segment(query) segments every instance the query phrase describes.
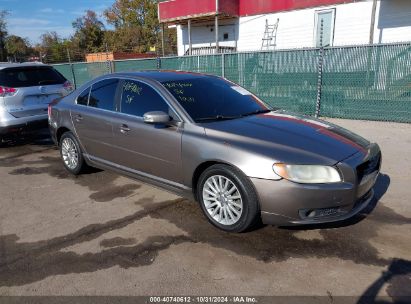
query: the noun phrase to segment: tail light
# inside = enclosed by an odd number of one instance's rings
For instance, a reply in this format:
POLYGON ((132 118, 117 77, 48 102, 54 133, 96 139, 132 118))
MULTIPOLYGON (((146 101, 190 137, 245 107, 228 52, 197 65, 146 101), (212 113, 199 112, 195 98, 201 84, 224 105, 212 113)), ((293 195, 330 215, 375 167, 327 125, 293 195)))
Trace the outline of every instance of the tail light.
POLYGON ((63 85, 64 89, 68 92, 70 92, 74 90, 74 86, 73 85, 70 81, 66 81, 63 85))
POLYGON ((13 88, 0 86, 0 97, 13 96, 17 94, 18 90, 19 89, 13 88))
POLYGON ((53 106, 57 104, 61 99, 62 98, 56 98, 58 99, 54 99, 51 103, 48 104, 48 116, 50 120, 51 115, 51 111, 53 106))

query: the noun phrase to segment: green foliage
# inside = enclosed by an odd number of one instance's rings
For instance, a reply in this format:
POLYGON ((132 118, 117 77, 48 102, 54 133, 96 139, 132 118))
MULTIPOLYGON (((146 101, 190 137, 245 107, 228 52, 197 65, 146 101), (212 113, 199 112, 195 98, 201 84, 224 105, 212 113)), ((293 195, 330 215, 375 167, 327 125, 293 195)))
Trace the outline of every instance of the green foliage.
POLYGON ((39 45, 36 47, 42 58, 41 58, 44 62, 49 63, 62 62, 67 61, 67 55, 66 48, 67 42, 61 39, 56 32, 47 32, 40 37, 41 41, 39 45))
POLYGON ((19 36, 14 35, 10 35, 6 37, 5 42, 5 47, 7 51, 8 55, 14 58, 14 61, 17 61, 17 59, 22 60, 30 53, 30 46, 28 41, 27 38, 23 38, 19 36))
POLYGON ((176 29, 174 28, 168 29, 166 25, 164 28, 164 53, 167 54, 177 54, 177 38, 176 29))
POLYGON ((6 17, 8 13, 7 11, 1 10, 0 11, 0 62, 2 61, 6 61, 7 57, 5 46, 5 42, 7 35, 7 30, 6 17))
MULTIPOLYGON (((157 15, 157 0, 114 0, 113 5, 105 10, 103 16, 106 22, 115 28, 111 30, 106 30, 104 24, 93 10, 87 10, 84 15, 73 21, 72 25, 75 31, 69 39, 62 39, 57 32, 47 32, 42 34, 39 43, 32 49, 26 39, 15 35, 7 36, 6 12, 0 10, 0 61, 6 61, 8 56, 14 60, 25 61, 30 55, 41 56, 40 60, 49 63, 53 63, 73 61, 84 61, 87 53, 107 51, 130 52, 137 52, 141 53, 148 52, 154 46, 161 55, 161 33, 157 15)), ((176 30, 166 28, 164 33, 165 43, 165 54, 176 54, 176 30)))
POLYGON ((119 28, 115 30, 105 31, 105 40, 108 46, 111 51, 124 52, 138 52, 142 51, 139 45, 140 38, 141 32, 138 28, 132 27, 126 27, 122 28, 119 28))
POLYGON ((76 31, 72 39, 73 40, 77 40, 79 47, 89 53, 102 51, 104 49, 103 45, 104 31, 105 30, 104 25, 98 18, 96 13, 91 10, 87 10, 84 16, 78 18, 72 23, 73 27, 76 31))
MULTIPOLYGON (((116 0, 112 6, 103 13, 107 22, 115 27, 115 30, 113 36, 118 40, 125 42, 124 47, 121 43, 109 44, 115 48, 121 48, 122 51, 133 50, 143 52, 149 51, 150 47, 158 45, 159 37, 159 25, 157 15, 157 5, 155 0, 116 0), (131 32, 134 36, 129 36, 131 32)), ((109 42, 113 43, 113 39, 109 42)))

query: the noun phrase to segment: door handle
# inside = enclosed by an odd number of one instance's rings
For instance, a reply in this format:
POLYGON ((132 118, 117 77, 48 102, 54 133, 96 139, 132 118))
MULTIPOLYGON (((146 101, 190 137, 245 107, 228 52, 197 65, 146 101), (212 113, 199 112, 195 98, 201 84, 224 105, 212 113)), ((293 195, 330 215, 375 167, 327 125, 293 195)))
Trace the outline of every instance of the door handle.
POLYGON ((83 119, 82 115, 78 114, 77 113, 74 117, 77 122, 80 122, 82 119, 83 121, 83 119))
POLYGON ((126 124, 122 124, 120 127, 120 132, 124 134, 130 131, 131 130, 126 124))

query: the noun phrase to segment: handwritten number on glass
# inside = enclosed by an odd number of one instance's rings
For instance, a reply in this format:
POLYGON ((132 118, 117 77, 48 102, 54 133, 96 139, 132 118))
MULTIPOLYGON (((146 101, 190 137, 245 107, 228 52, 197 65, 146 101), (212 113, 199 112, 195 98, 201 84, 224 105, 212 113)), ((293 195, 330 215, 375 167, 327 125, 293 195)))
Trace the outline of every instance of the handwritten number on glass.
POLYGON ((130 92, 135 93, 139 95, 141 95, 142 89, 138 84, 131 82, 126 82, 123 86, 123 90, 126 92, 130 92))

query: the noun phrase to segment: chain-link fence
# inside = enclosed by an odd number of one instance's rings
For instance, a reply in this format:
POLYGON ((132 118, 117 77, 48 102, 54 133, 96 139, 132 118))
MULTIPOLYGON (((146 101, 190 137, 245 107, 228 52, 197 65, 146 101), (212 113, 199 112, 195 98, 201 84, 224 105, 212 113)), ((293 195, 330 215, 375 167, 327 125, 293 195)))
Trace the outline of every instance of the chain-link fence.
POLYGON ((222 76, 245 87, 271 105, 288 110, 305 114, 354 119, 379 120, 411 123, 411 43, 405 44, 391 44, 347 47, 336 47, 237 53, 130 60, 107 62, 62 64, 54 65, 59 71, 78 86, 95 77, 110 72, 134 71, 152 69, 171 69, 206 73, 222 76))

